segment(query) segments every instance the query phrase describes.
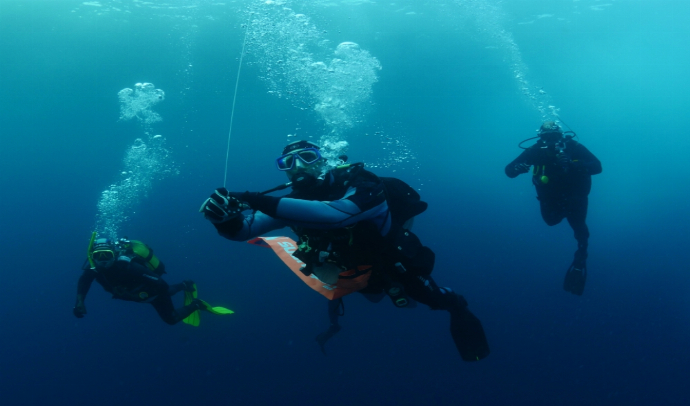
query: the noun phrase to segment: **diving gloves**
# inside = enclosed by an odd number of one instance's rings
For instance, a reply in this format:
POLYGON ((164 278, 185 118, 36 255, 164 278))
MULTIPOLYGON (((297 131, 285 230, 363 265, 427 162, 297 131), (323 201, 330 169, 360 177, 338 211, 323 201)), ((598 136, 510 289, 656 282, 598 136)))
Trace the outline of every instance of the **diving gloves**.
POLYGON ((230 195, 226 188, 223 187, 215 190, 213 194, 209 198, 205 200, 199 210, 199 212, 203 214, 206 219, 216 224, 225 222, 234 218, 240 213, 243 208, 242 203, 236 198, 230 195))

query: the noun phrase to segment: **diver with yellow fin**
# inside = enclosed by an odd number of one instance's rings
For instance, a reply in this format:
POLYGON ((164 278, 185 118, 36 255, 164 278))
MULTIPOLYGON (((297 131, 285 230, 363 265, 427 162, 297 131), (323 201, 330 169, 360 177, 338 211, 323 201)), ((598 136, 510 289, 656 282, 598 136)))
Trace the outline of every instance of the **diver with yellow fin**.
POLYGON ((278 169, 287 175, 291 182, 266 192, 232 192, 220 187, 202 204, 200 211, 215 227, 221 236, 234 241, 244 241, 273 248, 294 273, 312 288, 331 300, 329 304, 330 328, 316 338, 323 351, 326 341, 341 329, 336 320, 340 313, 342 296, 356 291, 379 300, 387 294, 397 308, 405 308, 416 302, 428 305, 433 310, 449 311, 451 336, 463 360, 478 361, 489 355, 489 348, 481 322, 469 310, 464 298, 449 288, 439 287, 431 277, 435 256, 432 250, 422 244, 417 236, 410 231, 412 219, 428 208, 414 189, 397 178, 382 178, 364 169, 364 163, 346 164, 341 156, 339 166, 329 166, 320 151, 320 147, 308 141, 298 141, 288 144, 276 162, 278 169), (291 228, 298 237, 297 243, 286 237, 258 237, 268 232, 287 227, 291 228), (283 197, 268 196, 267 192, 291 187, 293 192, 283 197))
POLYGON ((232 311, 224 308, 212 307, 205 302, 196 298, 196 286, 193 281, 187 280, 171 286, 161 278, 165 272, 165 265, 153 254, 153 250, 145 244, 139 241, 122 238, 115 241, 105 238, 96 239, 95 231, 91 237, 87 253, 87 259, 82 267, 83 272, 78 282, 76 303, 72 312, 78 318, 83 318, 87 312, 84 301, 93 281, 97 282, 116 299, 151 304, 156 310, 162 320, 171 325, 175 324, 183 320, 189 324, 198 326, 198 311, 203 310, 218 314, 231 314, 232 311), (171 297, 181 291, 185 291, 185 306, 175 310, 171 297))

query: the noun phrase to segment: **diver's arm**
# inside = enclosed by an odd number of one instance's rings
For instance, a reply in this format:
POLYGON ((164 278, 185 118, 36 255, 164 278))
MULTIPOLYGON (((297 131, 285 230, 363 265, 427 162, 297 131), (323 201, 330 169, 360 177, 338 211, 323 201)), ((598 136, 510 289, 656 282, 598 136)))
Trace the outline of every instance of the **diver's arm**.
POLYGON ((352 225, 360 221, 371 219, 386 212, 388 208, 384 198, 378 205, 363 212, 358 205, 351 200, 344 198, 334 201, 313 201, 289 198, 280 198, 275 211, 274 218, 260 211, 231 220, 224 223, 214 224, 220 235, 228 239, 236 241, 244 241, 264 234, 270 231, 290 226, 324 229, 340 228, 352 225))
POLYGON ((283 228, 287 226, 283 221, 271 217, 259 211, 248 214, 241 214, 237 217, 223 223, 214 224, 219 234, 225 238, 235 241, 245 241, 264 234, 270 231, 283 228))
POLYGON ((598 174, 602 172, 602 167, 601 163, 597 157, 588 150, 583 144, 578 144, 574 147, 574 151, 571 158, 577 169, 585 171, 590 175, 594 175, 598 174))
POLYGON ((96 276, 95 270, 90 269, 90 264, 88 260, 82 268, 84 271, 80 277, 78 282, 76 299, 74 308, 73 309, 73 314, 78 318, 83 318, 87 312, 84 301, 92 283, 96 276))
POLYGON ((527 173, 523 170, 519 169, 525 165, 529 166, 533 164, 532 160, 530 158, 531 156, 530 149, 526 149, 514 160, 505 167, 505 171, 506 175, 510 178, 514 178, 523 173, 527 173))
POLYGON ((85 300, 87 294, 93 281, 96 277, 96 273, 93 269, 86 268, 78 280, 77 291, 77 297, 82 299, 81 301, 85 300))
POLYGON ((342 199, 334 201, 310 201, 287 198, 283 198, 279 204, 276 216, 291 226, 304 227, 320 229, 332 229, 346 227, 353 225, 361 221, 373 219, 388 210, 387 204, 385 200, 378 205, 368 210, 363 211, 353 202, 346 199, 342 199))
POLYGON ((332 229, 350 226, 365 220, 373 220, 380 226, 380 231, 384 234, 388 232, 389 224, 389 214, 382 182, 361 182, 355 186, 351 186, 340 199, 331 201, 304 200, 286 197, 275 197, 254 193, 247 192, 240 195, 240 199, 246 202, 257 212, 234 219, 215 225, 220 234, 228 239, 242 241, 282 227, 304 227, 322 229, 332 229))
POLYGON ((333 229, 351 226, 361 221, 372 220, 378 223, 384 223, 388 210, 388 206, 383 192, 382 185, 375 185, 371 187, 351 187, 341 199, 332 201, 314 201, 289 198, 281 198, 277 206, 275 216, 290 226, 303 227, 319 229, 333 229))

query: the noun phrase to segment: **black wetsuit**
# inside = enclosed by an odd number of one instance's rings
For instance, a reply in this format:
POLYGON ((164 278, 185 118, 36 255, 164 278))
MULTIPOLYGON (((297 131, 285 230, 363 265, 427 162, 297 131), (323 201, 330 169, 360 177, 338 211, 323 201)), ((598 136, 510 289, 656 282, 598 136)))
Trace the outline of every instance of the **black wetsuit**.
POLYGON ((416 235, 392 221, 382 180, 370 172, 362 169, 355 175, 349 175, 337 170, 332 170, 320 185, 303 191, 294 191, 280 200, 277 207, 277 213, 270 217, 260 212, 244 215, 242 224, 235 220, 215 225, 221 235, 229 239, 243 241, 274 229, 291 227, 296 234, 311 243, 318 239, 324 240, 326 246, 331 245, 332 251, 340 253, 342 262, 349 270, 358 265, 372 265, 374 270, 363 293, 377 293, 382 291, 390 279, 399 280, 413 299, 429 306, 433 309, 447 309, 456 303, 455 294, 449 295, 450 289, 439 289, 430 275, 434 265, 434 254, 432 250, 422 245, 416 235), (400 263, 405 269, 396 268, 396 263, 400 263))
POLYGON ((112 294, 114 299, 118 299, 143 303, 149 303, 155 308, 162 320, 169 324, 175 324, 190 315, 196 308, 189 306, 176 310, 170 297, 184 289, 184 284, 169 285, 157 274, 153 272, 147 267, 136 260, 125 256, 120 256, 111 267, 91 269, 87 260, 82 268, 83 272, 78 282, 77 294, 85 298, 94 279, 108 292, 112 294))
MULTIPOLYGON (((367 287, 358 292, 366 294, 380 294, 395 282, 401 284, 409 297, 434 309, 448 310, 451 314, 451 332, 464 359, 473 361, 485 357, 489 352, 480 323, 467 309, 467 302, 449 288, 439 288, 430 275, 433 269, 435 256, 432 250, 422 245, 417 236, 402 226, 406 218, 394 219, 389 208, 399 202, 388 202, 386 188, 382 179, 363 169, 361 164, 353 164, 346 169, 338 168, 331 170, 319 185, 303 190, 296 190, 270 205, 270 214, 258 211, 215 225, 220 235, 232 240, 243 241, 283 227, 291 227, 300 238, 300 243, 307 243, 312 248, 308 252, 318 257, 319 252, 330 251, 330 258, 337 258, 338 265, 346 269, 355 269, 357 265, 371 265, 373 269, 367 287), (459 341, 470 344, 471 350, 465 351, 459 341), (460 337, 460 329, 467 333, 468 337, 460 337)), ((321 344, 340 329, 337 322, 339 302, 329 304, 331 328, 316 340, 321 344)), ((310 266, 310 260, 301 255, 299 250, 294 255, 310 266)), ((420 211, 409 213, 411 217, 426 209, 426 203, 420 211)))
POLYGON ((578 244, 578 249, 585 253, 588 245, 589 232, 586 222, 588 203, 588 197, 591 187, 591 176, 602 172, 601 162, 586 148, 581 144, 571 139, 565 139, 562 153, 553 145, 548 145, 541 141, 522 152, 518 157, 506 166, 505 172, 508 177, 514 178, 523 173, 519 169, 521 164, 533 166, 533 175, 532 180, 537 192, 537 197, 540 202, 541 214, 545 222, 550 226, 556 225, 566 218, 573 230, 578 244), (564 155, 559 162, 558 154, 564 155))

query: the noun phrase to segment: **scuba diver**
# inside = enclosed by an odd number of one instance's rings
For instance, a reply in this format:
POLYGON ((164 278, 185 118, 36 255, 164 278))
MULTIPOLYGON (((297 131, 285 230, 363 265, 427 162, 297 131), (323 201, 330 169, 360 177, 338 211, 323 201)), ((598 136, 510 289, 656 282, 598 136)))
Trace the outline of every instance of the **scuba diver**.
MULTIPOLYGON (((219 187, 202 205, 200 211, 215 227, 221 236, 234 241, 245 241, 279 228, 290 227, 299 239, 289 254, 299 261, 298 277, 303 273, 305 284, 315 280, 330 287, 326 290, 332 294, 349 283, 361 282, 348 292, 358 291, 374 302, 388 294, 396 307, 407 307, 418 301, 436 310, 449 311, 451 335, 463 361, 477 361, 489 355, 489 348, 481 323, 468 309, 466 300, 449 288, 439 287, 431 276, 436 255, 410 231, 413 217, 426 210, 427 205, 412 188, 402 181, 394 178, 381 178, 364 169, 364 163, 345 164, 346 157, 340 157, 340 166, 331 167, 321 154, 319 146, 308 141, 297 141, 287 145, 276 162, 278 169, 286 174, 291 182, 265 192, 231 192, 219 187), (292 192, 283 197, 270 196, 266 193, 292 186, 292 192)), ((342 298, 321 294, 332 299, 329 303, 330 328, 316 338, 323 352, 326 341, 339 331, 338 316, 343 314, 342 298)))
MULTIPOLYGON (((162 320, 169 324, 173 325, 194 315, 196 311, 213 309, 205 302, 196 298, 196 286, 192 280, 186 280, 176 285, 169 285, 161 278, 165 271, 165 267, 146 244, 135 240, 120 239, 115 242, 105 238, 95 239, 95 232, 90 241, 87 259, 82 267, 83 272, 78 282, 77 297, 73 312, 77 318, 83 318, 87 312, 84 301, 94 279, 115 299, 151 304, 156 310, 162 320), (175 310, 171 297, 181 291, 185 291, 185 306, 175 310)), ((198 326, 198 312, 195 322, 198 326)))
POLYGON ((514 178, 523 173, 527 173, 533 167, 532 182, 535 186, 542 216, 548 226, 559 224, 565 217, 573 230, 578 246, 574 259, 567 271, 564 282, 564 290, 582 296, 587 276, 587 265, 586 265, 589 231, 585 222, 588 208, 588 198, 591 188, 591 176, 602 172, 601 162, 585 147, 573 139, 575 135, 573 131, 563 132, 558 124, 553 121, 546 121, 541 126, 537 137, 530 138, 521 142, 519 146, 525 150, 514 160, 505 167, 507 177, 514 178), (521 144, 535 138, 540 138, 535 144, 528 148, 523 148, 521 144))

